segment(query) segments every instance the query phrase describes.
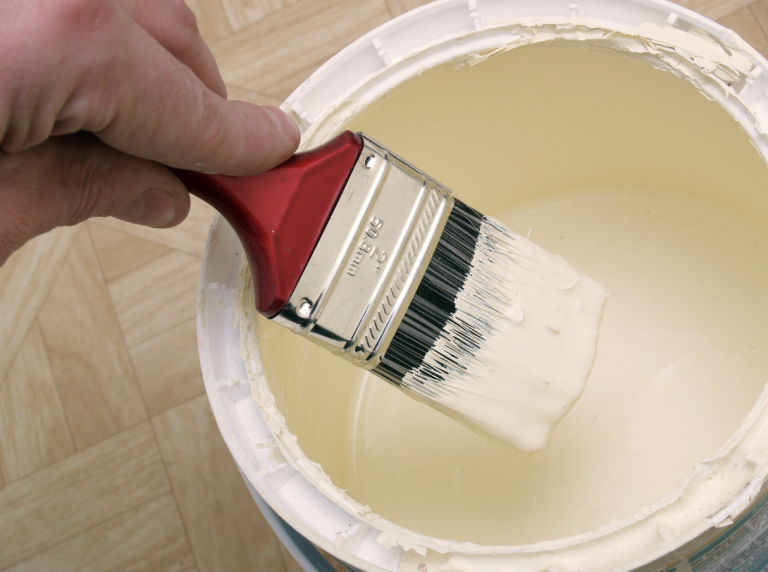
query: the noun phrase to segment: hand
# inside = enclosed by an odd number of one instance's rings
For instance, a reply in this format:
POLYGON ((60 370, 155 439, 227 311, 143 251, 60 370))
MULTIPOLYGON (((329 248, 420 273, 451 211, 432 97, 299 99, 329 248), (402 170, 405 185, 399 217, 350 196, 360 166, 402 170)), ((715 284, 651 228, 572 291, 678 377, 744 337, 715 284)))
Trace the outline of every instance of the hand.
POLYGON ((194 16, 182 0, 0 0, 0 264, 26 241, 57 226, 76 224, 92 216, 112 216, 151 227, 170 227, 182 222, 189 210, 189 195, 181 183, 165 166, 232 175, 248 175, 265 171, 291 157, 299 142, 299 130, 280 109, 226 101, 226 89, 212 55, 199 34, 194 16))

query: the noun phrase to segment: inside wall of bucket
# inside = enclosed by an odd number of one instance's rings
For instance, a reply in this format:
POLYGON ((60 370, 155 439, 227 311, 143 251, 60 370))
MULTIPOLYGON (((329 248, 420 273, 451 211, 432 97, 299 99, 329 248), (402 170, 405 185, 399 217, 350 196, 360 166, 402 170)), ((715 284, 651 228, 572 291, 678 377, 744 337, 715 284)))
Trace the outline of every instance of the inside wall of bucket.
POLYGON ((620 54, 560 42, 514 49, 472 66, 429 71, 363 110, 346 127, 368 133, 454 190, 459 197, 483 212, 501 218, 514 230, 558 255, 605 285, 613 297, 607 305, 595 367, 584 396, 555 431, 546 450, 536 456, 507 454, 427 407, 409 400, 395 389, 267 321, 261 323, 261 357, 278 406, 307 457, 321 464, 336 486, 391 521, 424 534, 447 539, 497 545, 524 544, 576 535, 622 519, 674 489, 699 461, 714 454, 738 427, 765 385, 768 369, 768 310, 763 300, 768 273, 768 168, 739 126, 720 106, 674 75, 620 54))

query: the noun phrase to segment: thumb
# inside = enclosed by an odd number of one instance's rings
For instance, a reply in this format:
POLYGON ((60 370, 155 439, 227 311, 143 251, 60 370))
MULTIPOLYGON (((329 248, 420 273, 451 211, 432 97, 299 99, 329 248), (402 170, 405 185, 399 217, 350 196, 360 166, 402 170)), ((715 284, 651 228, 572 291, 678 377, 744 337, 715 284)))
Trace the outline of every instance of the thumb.
POLYGON ((156 188, 152 188, 143 191, 111 216, 127 222, 154 228, 165 228, 174 225, 178 209, 176 198, 167 191, 156 188))
POLYGON ((154 162, 130 156, 109 147, 88 132, 50 138, 43 143, 19 153, 0 155, 0 236, 0 264, 4 263, 8 256, 25 242, 58 226, 75 224, 95 216, 114 216, 133 223, 154 227, 171 227, 181 222, 189 212, 190 200, 185 187, 166 167, 154 162))

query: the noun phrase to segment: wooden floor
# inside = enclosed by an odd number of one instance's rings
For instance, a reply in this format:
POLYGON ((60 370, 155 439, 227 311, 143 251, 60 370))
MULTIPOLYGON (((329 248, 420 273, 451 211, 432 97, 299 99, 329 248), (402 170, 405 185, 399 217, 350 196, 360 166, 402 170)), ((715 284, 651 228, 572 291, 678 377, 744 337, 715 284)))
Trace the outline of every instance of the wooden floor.
MULTIPOLYGON (((62 228, 30 242, 0 269, 0 494, 0 571, 241 572, 291 572, 300 570, 258 512, 218 432, 205 395, 198 363, 195 324, 197 281, 206 234, 214 212, 197 201, 187 222, 174 230, 156 231, 108 219, 93 220, 74 228, 62 228)), ((221 67, 231 98, 278 105, 325 60, 362 34, 421 2, 417 0, 190 0, 202 31, 221 67)), ((682 3, 732 28, 768 57, 768 0, 689 0, 682 3)))

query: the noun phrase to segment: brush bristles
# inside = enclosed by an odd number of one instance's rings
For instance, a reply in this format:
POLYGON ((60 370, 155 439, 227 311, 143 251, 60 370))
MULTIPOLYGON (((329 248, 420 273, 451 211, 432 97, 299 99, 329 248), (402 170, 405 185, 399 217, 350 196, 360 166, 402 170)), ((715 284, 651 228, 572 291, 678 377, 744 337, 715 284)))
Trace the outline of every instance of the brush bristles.
MULTIPOLYGON (((378 376, 396 385, 401 385, 405 377, 418 371, 422 386, 415 389, 427 396, 434 396, 432 382, 438 383, 444 380, 447 373, 446 367, 436 368, 425 362, 425 356, 443 334, 447 324, 456 314, 456 303, 458 294, 463 288, 472 268, 481 228, 485 217, 459 200, 456 200, 431 260, 401 323, 380 363, 372 372, 378 376)), ((478 328, 467 323, 459 342, 461 352, 472 352, 482 342, 483 334, 478 328)), ((454 362, 451 366, 461 368, 460 360, 446 354, 443 359, 454 362)))
POLYGON ((559 257, 549 253, 516 234, 491 217, 483 216, 457 200, 427 270, 380 365, 372 371, 408 393, 503 447, 526 451, 542 450, 553 427, 569 411, 583 390, 596 354, 599 323, 607 295, 599 284, 585 277, 559 257))

